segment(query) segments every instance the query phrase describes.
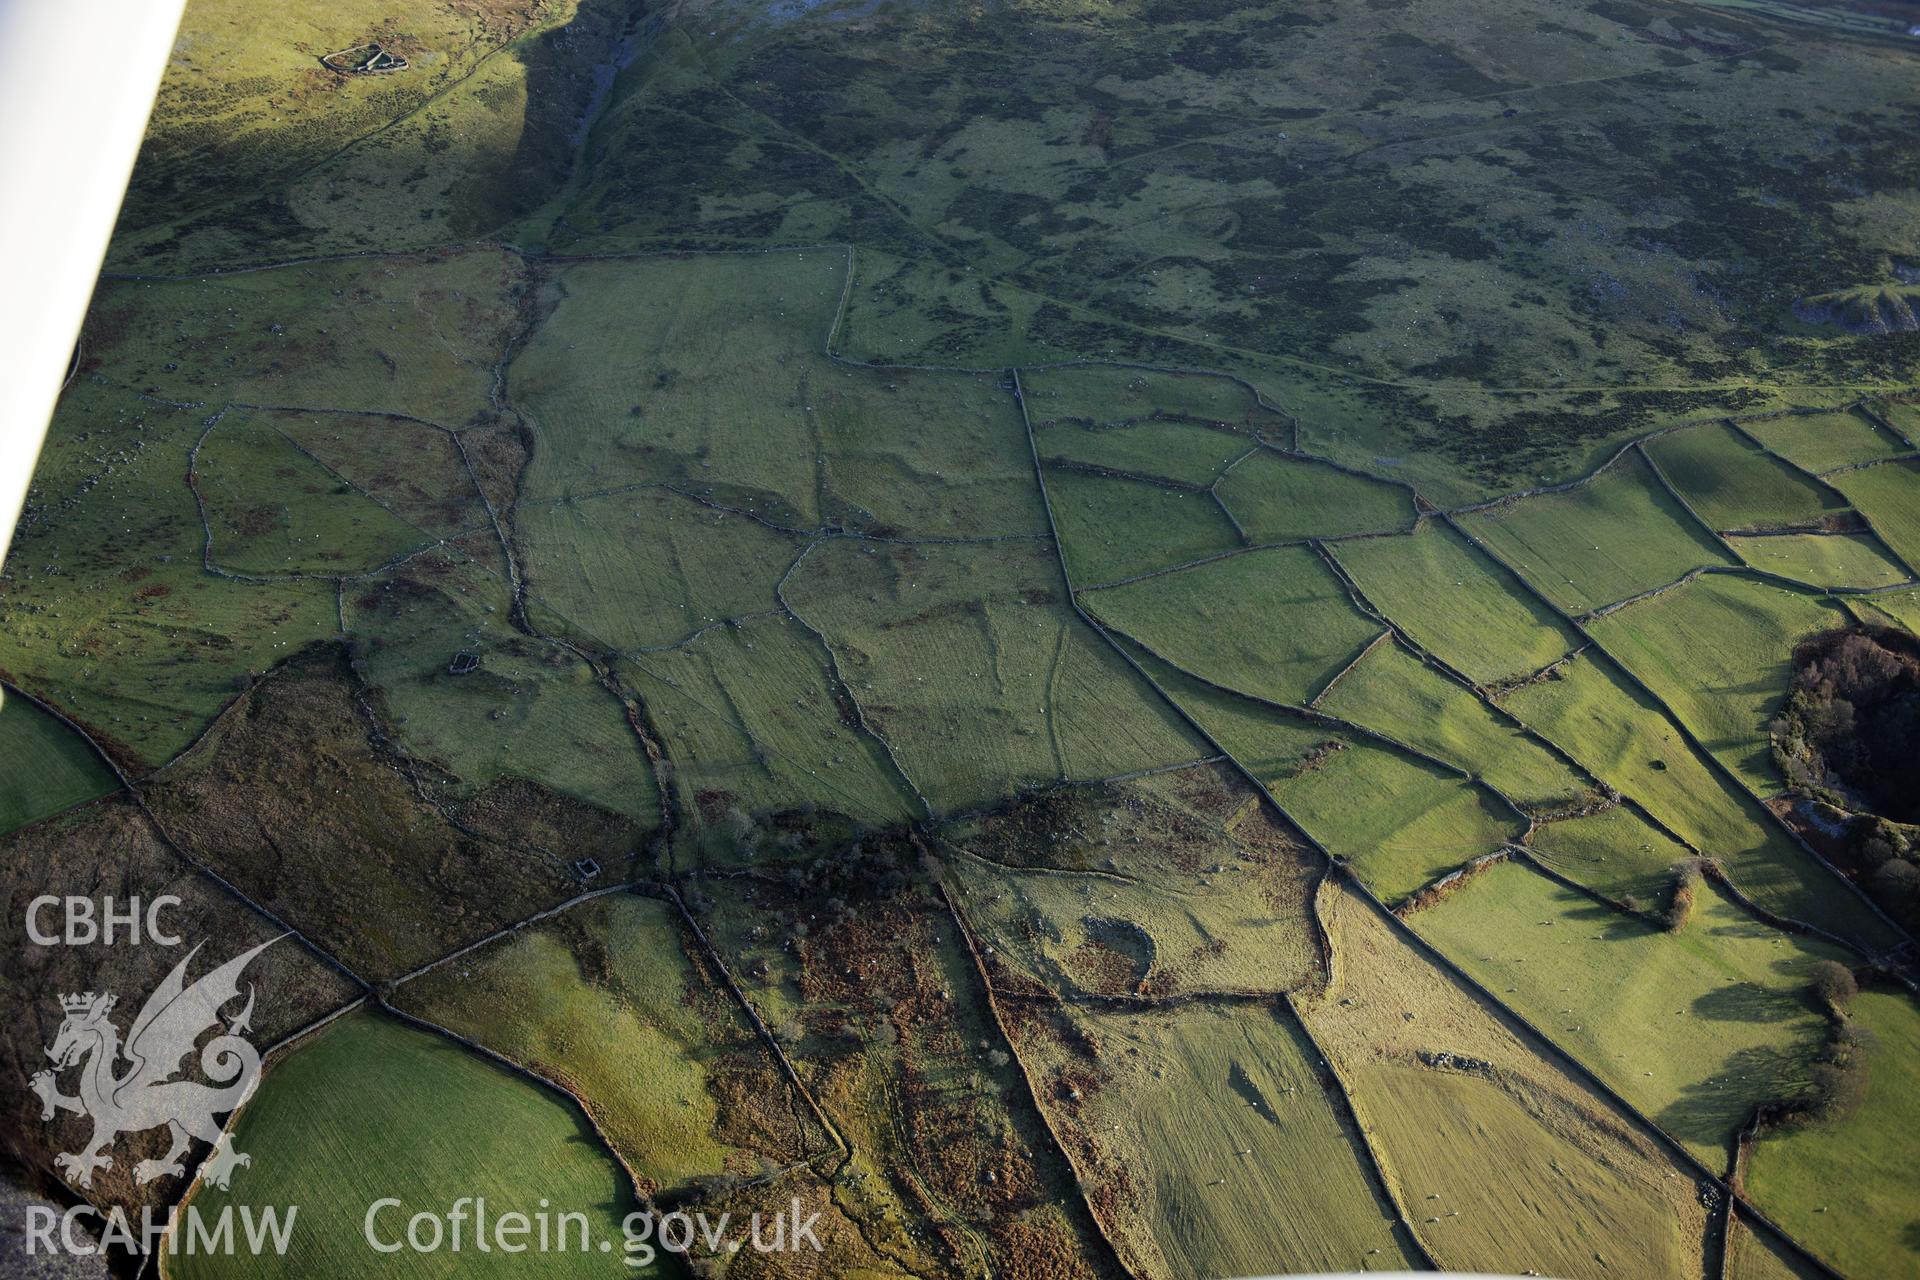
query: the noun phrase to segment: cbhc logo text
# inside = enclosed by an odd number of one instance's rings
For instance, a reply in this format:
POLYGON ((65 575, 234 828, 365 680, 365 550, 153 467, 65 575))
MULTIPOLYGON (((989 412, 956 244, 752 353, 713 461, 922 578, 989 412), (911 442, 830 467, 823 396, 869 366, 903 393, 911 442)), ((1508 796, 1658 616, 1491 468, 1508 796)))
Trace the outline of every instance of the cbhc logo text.
POLYGON ((165 932, 159 920, 163 909, 180 906, 181 898, 165 894, 145 903, 137 894, 118 907, 112 895, 96 901, 90 897, 42 895, 29 902, 26 914, 26 928, 29 939, 37 946, 115 944, 139 945, 144 941, 163 946, 178 946, 181 937, 165 932))

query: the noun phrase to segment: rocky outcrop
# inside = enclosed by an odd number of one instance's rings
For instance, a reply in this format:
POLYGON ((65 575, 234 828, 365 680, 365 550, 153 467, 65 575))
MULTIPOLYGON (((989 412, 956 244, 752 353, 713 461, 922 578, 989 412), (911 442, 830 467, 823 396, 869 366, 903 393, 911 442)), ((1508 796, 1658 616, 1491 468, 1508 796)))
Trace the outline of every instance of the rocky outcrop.
POLYGON ((1794 305, 1795 316, 1805 323, 1834 326, 1850 333, 1868 335, 1920 331, 1920 287, 1905 285, 1888 285, 1845 290, 1799 299, 1794 305))

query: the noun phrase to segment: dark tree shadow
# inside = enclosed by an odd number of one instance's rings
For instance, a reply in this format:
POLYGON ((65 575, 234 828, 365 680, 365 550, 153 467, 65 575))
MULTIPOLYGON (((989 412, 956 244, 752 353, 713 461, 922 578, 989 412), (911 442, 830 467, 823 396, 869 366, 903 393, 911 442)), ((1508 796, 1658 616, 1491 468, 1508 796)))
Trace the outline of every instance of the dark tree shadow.
POLYGON ((1730 1056, 1718 1070, 1685 1088, 1679 1097, 1655 1118, 1661 1127, 1683 1142, 1729 1144, 1735 1131, 1748 1119, 1757 1104, 1800 1097, 1808 1090, 1808 1053, 1804 1045, 1786 1048, 1766 1047, 1743 1049, 1730 1056))
POLYGON ((1710 1021, 1760 1023, 1776 1023, 1786 1021, 1807 1011, 1807 1005, 1796 995, 1748 982, 1737 982, 1701 995, 1693 1002, 1692 1010, 1695 1015, 1710 1021))
POLYGON ((1598 934, 1604 941, 1625 941, 1644 937, 1654 930, 1645 921, 1582 897, 1579 904, 1567 910, 1564 917, 1569 925, 1583 928, 1598 934))

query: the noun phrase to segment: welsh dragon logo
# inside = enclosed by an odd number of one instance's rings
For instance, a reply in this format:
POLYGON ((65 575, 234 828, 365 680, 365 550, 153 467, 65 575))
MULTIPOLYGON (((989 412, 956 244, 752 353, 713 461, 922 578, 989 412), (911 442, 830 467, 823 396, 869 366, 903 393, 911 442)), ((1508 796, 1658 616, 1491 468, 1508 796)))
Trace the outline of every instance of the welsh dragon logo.
POLYGON ((133 1170, 138 1184, 186 1172, 180 1158, 194 1138, 213 1146, 202 1177, 214 1186, 225 1190, 235 1169, 250 1163, 250 1156, 237 1151, 215 1117, 231 1112, 250 1092, 260 1073, 260 1055, 244 1037, 249 1030, 255 994, 249 985, 245 1006, 222 1028, 221 1008, 239 997, 239 977, 249 962, 277 938, 245 952, 187 985, 186 971, 200 948, 197 944, 149 997, 122 1042, 120 1029, 109 1019, 118 997, 90 992, 60 997, 64 1019, 47 1054, 55 1065, 32 1076, 29 1084, 43 1102, 43 1121, 63 1110, 86 1116, 95 1122, 91 1139, 77 1152, 56 1155, 55 1164, 76 1187, 90 1188, 94 1170, 113 1167, 110 1149, 119 1135, 167 1126, 172 1143, 164 1158, 141 1160, 133 1170), (200 1070, 213 1085, 178 1078, 201 1038, 208 1030, 221 1030, 200 1049, 200 1070), (56 1074, 78 1066, 78 1095, 61 1094, 56 1074))

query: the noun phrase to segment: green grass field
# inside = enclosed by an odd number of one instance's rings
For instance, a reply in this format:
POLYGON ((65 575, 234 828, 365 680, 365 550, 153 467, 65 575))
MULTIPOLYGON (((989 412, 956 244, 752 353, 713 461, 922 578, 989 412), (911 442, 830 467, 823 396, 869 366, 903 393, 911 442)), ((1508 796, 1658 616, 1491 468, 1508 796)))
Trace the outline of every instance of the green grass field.
POLYGON ((442 1038, 363 1012, 343 1019, 272 1067, 233 1125, 234 1146, 254 1157, 251 1165, 236 1172, 230 1193, 201 1187, 192 1198, 203 1214, 244 1207, 299 1206, 288 1256, 224 1253, 168 1257, 164 1273, 181 1279, 260 1276, 337 1277, 380 1266, 385 1274, 409 1277, 524 1274, 527 1256, 474 1249, 471 1221, 462 1251, 374 1253, 362 1231, 370 1205, 387 1196, 402 1200, 377 1220, 383 1242, 402 1238, 415 1212, 445 1213, 458 1197, 485 1195, 492 1220, 514 1210, 534 1218, 545 1202, 557 1240, 560 1212, 583 1214, 593 1248, 578 1250, 579 1226, 569 1227, 575 1249, 541 1256, 543 1275, 604 1276, 610 1261, 597 1245, 604 1239, 621 1265, 621 1219, 636 1206, 622 1173, 578 1112, 552 1093, 442 1038))
POLYGON ((557 791, 652 825, 659 816, 659 789, 620 704, 579 657, 552 643, 532 639, 507 626, 510 597, 505 583, 472 560, 433 556, 414 561, 374 582, 350 588, 345 606, 348 634, 367 643, 363 670, 392 713, 398 736, 408 749, 440 764, 459 780, 456 793, 468 796, 503 777, 527 776, 557 791), (478 661, 474 670, 455 675, 453 665, 461 653, 478 661))
POLYGON ((1853 899, 1836 894, 1837 884, 1772 823, 1760 805, 1715 774, 1658 706, 1603 660, 1583 655, 1560 669, 1555 678, 1518 689, 1502 701, 1507 710, 1564 748, 1592 774, 1635 800, 1706 855, 1722 863, 1738 887, 1768 909, 1874 945, 1884 945, 1889 936, 1885 926, 1853 899))
POLYGON ((236 573, 266 575, 364 573, 432 543, 437 539, 398 516, 301 451, 268 417, 234 410, 222 419, 200 446, 192 471, 211 532, 209 555, 218 566, 236 573))
POLYGON ((1360 477, 1331 467, 1263 450, 1244 459, 1228 472, 1217 488, 1221 499, 1255 543, 1273 543, 1362 532, 1394 532, 1412 528, 1415 516, 1409 490, 1360 477))
POLYGON ((279 411, 248 416, 270 425, 312 457, 331 475, 372 497, 405 523, 443 538, 491 527, 485 505, 451 434, 407 419, 350 414, 279 411))
POLYGON ((1022 375, 1029 415, 1037 429, 1050 424, 1080 423, 1102 428, 1166 418, 1246 429, 1281 430, 1286 420, 1260 407, 1247 387, 1227 377, 1192 375, 1111 365, 1090 365, 1033 371, 1022 375))
POLYGON ((1286 775, 1329 750, 1349 745, 1352 737, 1241 695, 1217 689, 1191 677, 1122 639, 1120 643, 1162 690, 1231 756, 1263 782, 1286 775))
POLYGON ((1712 1168, 1726 1168, 1731 1137, 1758 1103, 1803 1096, 1811 1084, 1810 1067, 1826 1028, 1807 987, 1811 964, 1843 953, 1758 923, 1710 885, 1699 890, 1694 918, 1675 934, 1608 910, 1517 863, 1492 868, 1456 894, 1411 918, 1416 929, 1515 1010, 1520 1012, 1712 1168))
MULTIPOLYGON (((1897 130, 1898 63, 1847 30, 1879 19, 1852 13, 1807 27, 1798 3, 1542 14, 1502 7, 1444 30, 1415 10, 1363 30, 1331 13, 1270 28, 1243 11, 1099 15, 1072 6, 1039 16, 719 10, 642 25, 627 6, 427 8, 387 36, 417 64, 404 75, 337 82, 312 61, 333 37, 309 20, 257 37, 220 2, 187 27, 115 261, 165 269, 200 261, 255 261, 367 244, 464 243, 487 234, 560 252, 859 244, 862 281, 848 325, 851 356, 992 367, 1041 358, 1143 358, 1246 369, 1291 406, 1325 397, 1347 412, 1309 415, 1308 428, 1349 459, 1430 475, 1437 493, 1486 493, 1575 470, 1606 442, 1685 416, 1843 402, 1896 384, 1852 335, 1787 321, 1759 332, 1742 320, 1783 298, 1871 288, 1844 267, 1901 252, 1901 196, 1877 190, 1768 209, 1726 182, 1739 147, 1773 146, 1785 174, 1818 162, 1835 130, 1863 118, 1897 130), (1562 226, 1568 191, 1619 226, 1639 215, 1629 193, 1659 189, 1702 231, 1697 242, 1627 240, 1562 226), (1367 119, 1417 132, 1444 103, 1465 113, 1413 175, 1367 119), (1206 51, 1226 40, 1276 74, 1261 85, 1206 51), (1704 162, 1674 120, 1688 110, 1725 151, 1704 162), (1095 111, 1070 89, 1078 80, 1120 85, 1095 111), (1555 247, 1538 261, 1498 250, 1519 241, 1555 247), (1690 286, 1696 270, 1729 282, 1719 298, 1690 286), (988 101, 980 85, 1002 74, 1017 88, 988 101), (1366 246, 1388 246, 1408 268, 1393 272, 1366 246), (1750 51, 1790 43, 1793 64, 1750 51), (1584 149, 1565 145, 1569 127, 1600 140, 1584 149), (1614 392, 1620 369, 1639 370, 1640 384, 1614 392), (1594 288, 1563 288, 1569 270, 1594 288)), ((339 21, 362 32, 380 23, 357 3, 339 21)))
POLYGON ((1520 837, 1524 824, 1489 794, 1461 778, 1387 748, 1357 741, 1351 748, 1330 753, 1310 767, 1267 781, 1270 789, 1286 813, 1336 855, 1351 862, 1363 881, 1382 899, 1393 903, 1447 872, 1520 837))
POLYGON ((1759 811, 1717 778, 1658 706, 1602 658, 1583 654, 1557 669, 1552 677, 1514 689, 1501 700, 1503 708, 1562 747, 1598 778, 1641 803, 1686 838, 1713 854, 1716 843, 1759 823, 1759 811))
MULTIPOLYGON (((49 438, 38 481, 62 512, 57 528, 24 524, 14 552, 33 556, 42 573, 16 574, 9 593, 14 651, 0 665, 60 704, 131 762, 154 765, 176 752, 232 694, 235 679, 336 630, 333 588, 328 582, 239 583, 200 571, 204 534, 185 476, 188 458, 226 395, 425 413, 458 423, 484 407, 490 364, 504 339, 505 293, 517 278, 518 259, 476 252, 439 260, 325 264, 177 285, 126 281, 105 289, 86 348, 103 372, 70 389, 49 438), (211 401, 199 409, 177 409, 113 390, 112 383, 211 401), (86 545, 87 531, 116 531, 112 545, 86 545), (61 634, 50 644, 41 637, 48 624, 61 634)), ((361 570, 479 520, 477 502, 438 432, 392 419, 269 414, 233 408, 215 426, 196 467, 208 504, 216 562, 241 571, 336 574, 361 570), (415 527, 353 490, 360 483, 433 531, 415 527), (297 451, 280 427, 341 468, 338 475, 297 451)))
POLYGON ((1742 422, 1742 429, 1772 451, 1804 470, 1816 472, 1873 461, 1908 451, 1905 443, 1879 428, 1858 414, 1852 412, 1790 416, 1742 422))
POLYGON ((1467 531, 1484 540, 1561 608, 1581 614, 1672 582, 1694 568, 1733 561, 1662 488, 1646 463, 1631 451, 1590 482, 1569 491, 1534 496, 1467 515, 1461 520, 1467 531))
POLYGON ((1197 758, 1207 753, 1170 711, 1140 696, 1144 687, 1107 646, 1064 610, 1064 589, 1051 547, 1027 542, 963 546, 883 546, 833 539, 809 554, 785 589, 795 613, 825 635, 868 724, 891 744, 908 776, 942 810, 963 810, 1038 783, 1103 777, 1197 758))
POLYGON ((1812 524, 1846 507, 1844 500, 1739 435, 1731 426, 1711 423, 1662 436, 1646 445, 1649 453, 1668 480, 1700 517, 1716 530, 1761 529, 1812 524))
POLYGON ((1748 1166, 1747 1187, 1756 1205, 1825 1261, 1847 1276, 1895 1275, 1920 1266, 1920 1241, 1913 1232, 1906 1192, 1911 1149, 1903 1136, 1912 1133, 1920 1103, 1920 1019, 1910 998, 1899 992, 1875 989, 1863 992, 1849 1005, 1848 1020, 1867 1035, 1865 1096, 1857 1110, 1841 1118, 1769 1131, 1756 1140, 1748 1166))
POLYGON ((1142 482, 1053 467, 1046 474, 1049 499, 1075 582, 1091 586, 1169 568, 1209 555, 1240 548, 1242 541, 1212 496, 1204 492, 1166 488, 1142 482))
POLYGON ((645 699, 666 738, 669 758, 703 822, 732 804, 758 815, 814 802, 864 822, 885 823, 918 816, 918 808, 880 745, 854 724, 832 682, 826 649, 798 622, 783 616, 715 630, 670 651, 632 656, 619 664, 619 671, 645 699))
POLYGON ((1908 441, 1913 441, 1916 435, 1920 435, 1920 405, 1911 398, 1882 400, 1875 403, 1872 408, 1908 441))
POLYGON ((13 682, 50 701, 134 767, 154 768, 183 748, 233 695, 236 677, 265 667, 336 629, 334 591, 325 582, 240 583, 206 574, 200 566, 204 538, 191 493, 184 482, 188 452, 204 430, 205 412, 158 405, 83 380, 63 398, 40 456, 34 503, 18 527, 0 592, 0 664, 13 682))
POLYGON ((1059 359, 1075 353, 1035 332, 1033 320, 1044 300, 1004 281, 987 281, 941 264, 864 248, 856 256, 855 281, 835 336, 835 354, 860 362, 979 368, 1000 368, 1059 359))
POLYGON ((1574 632, 1507 572, 1440 520, 1426 520, 1412 536, 1341 541, 1330 548, 1373 605, 1417 643, 1474 680, 1488 686, 1536 671, 1563 657, 1580 643, 1574 632))
POLYGON ((1795 534, 1729 538, 1747 564, 1820 589, 1839 587, 1875 588, 1909 581, 1912 575, 1889 555, 1879 539, 1869 534, 1795 534))
POLYGON ((1030 448, 1016 402, 998 376, 848 369, 820 361, 803 372, 799 387, 824 457, 819 477, 824 513, 833 522, 883 535, 937 538, 990 537, 1037 533, 1045 530, 1045 515, 1034 479, 1030 448))
POLYGON ((433 256, 353 259, 178 282, 124 281, 106 284, 88 326, 87 348, 102 374, 118 385, 171 398, 205 400, 209 413, 227 399, 258 404, 406 413, 457 428, 487 409, 492 366, 504 352, 516 294, 525 284, 521 259, 498 249, 433 256))
POLYGON ((1851 601, 1851 606, 1857 613, 1881 623, 1902 627, 1915 634, 1920 634, 1920 590, 1909 590, 1859 598, 1851 601))
POLYGON ((664 483, 783 526, 811 528, 826 524, 889 536, 964 537, 1035 533, 1046 527, 1017 403, 994 375, 858 369, 827 360, 823 347, 845 283, 845 254, 823 251, 749 256, 660 257, 572 264, 556 271, 545 295, 552 305, 508 373, 513 395, 532 421, 536 442, 523 493, 538 501, 646 482, 664 483), (725 365, 710 360, 718 349, 730 353, 725 365))
POLYGON ((1678 1206, 1650 1180, 1627 1180, 1600 1136, 1562 1116, 1558 1133, 1537 1098, 1509 1094, 1499 1083, 1473 1074, 1440 1072, 1413 1065, 1387 1064, 1362 1067, 1353 1086, 1364 1099, 1372 1139, 1387 1151, 1408 1196, 1422 1240, 1443 1267, 1481 1272, 1662 1277, 1693 1274, 1699 1266, 1699 1243, 1668 1217, 1678 1206))
POLYGON ((510 367, 511 395, 532 421, 534 455, 521 487, 525 499, 542 500, 642 482, 669 481, 778 522, 813 526, 823 518, 818 494, 820 441, 802 392, 807 370, 815 369, 844 283, 844 254, 825 252, 742 257, 661 258, 571 264, 556 273, 551 309, 510 367), (766 380, 738 377, 734 366, 773 371, 766 380), (709 363, 708 354, 727 350, 728 363, 709 363))
POLYGON ((26 699, 12 693, 0 698, 0 757, 11 765, 0 782, 0 835, 112 792, 119 784, 112 772, 84 740, 26 699))
POLYGON ((1763 1235, 1758 1229, 1749 1226, 1744 1218, 1736 1215, 1729 1232, 1726 1273, 1729 1280, 1823 1280, 1827 1273, 1806 1262, 1775 1240, 1770 1232, 1763 1235))
POLYGON ((1042 1079, 1061 1082, 1043 1091, 1043 1103, 1075 1144, 1086 1143, 1095 1201, 1126 1210, 1108 1223, 1133 1272, 1155 1277, 1255 1275, 1279 1272, 1398 1270, 1413 1264, 1391 1209, 1362 1172, 1354 1134, 1317 1067, 1314 1050, 1283 1012, 1199 1007, 1155 1014, 1072 1013, 1076 1026, 1106 1047, 1090 1083, 1084 1061, 1040 1052, 1042 1079), (1082 1097, 1067 1095, 1068 1081, 1076 1081, 1082 1097))
POLYGON ((1354 608, 1338 578, 1306 547, 1282 547, 1251 552, 1120 587, 1083 594, 1083 602, 1094 616, 1198 675, 1238 691, 1284 703, 1305 703, 1379 633, 1379 627, 1354 608), (1280 610, 1292 621, 1284 630, 1271 625, 1280 610))
POLYGON ((1534 857, 1544 865, 1578 883, 1618 899, 1637 898, 1648 909, 1664 905, 1678 865, 1692 856, 1689 850, 1623 804, 1598 813, 1544 824, 1536 829, 1527 843, 1534 857))
POLYGON ((1339 680, 1317 705, 1319 710, 1390 735, 1475 773, 1522 806, 1549 808, 1566 805, 1586 792, 1589 783, 1560 758, 1493 711, 1469 691, 1393 643, 1378 646, 1339 680))
MULTIPOLYGON (((1192 486, 1209 486, 1229 464, 1255 446, 1247 435, 1185 420, 1149 418, 1117 425, 1094 425, 1071 419, 1036 427, 1035 444, 1044 462, 1068 461, 1113 470, 1137 473, 1192 486)), ((1032 391, 1032 380, 1046 375, 1033 373, 1022 379, 1028 389, 1030 409, 1037 393, 1032 391)))
POLYGON ((1904 461, 1869 467, 1833 476, 1830 481, 1848 497, 1905 565, 1912 567, 1920 563, 1920 464, 1904 461))
POLYGON ((423 61, 400 75, 365 77, 394 84, 394 91, 373 96, 399 105, 413 82, 453 61, 461 73, 391 121, 287 175, 284 202, 241 233, 272 245, 291 237, 342 251, 374 246, 441 245, 498 240, 525 243, 509 226, 566 185, 576 159, 585 121, 608 86, 610 49, 635 36, 635 12, 621 4, 560 0, 522 9, 488 3, 454 10, 478 29, 464 48, 433 48, 413 33, 377 28, 396 50, 423 61))
POLYGON ((476 1041, 575 1093, 631 1168, 666 1191, 685 1190, 696 1177, 758 1170, 761 1152, 787 1161, 804 1157, 820 1134, 796 1130, 792 1098, 757 1036, 725 993, 686 958, 679 919, 668 903, 620 894, 594 901, 435 971, 399 989, 398 1006, 476 1041))
POLYGON ((1365 1133, 1412 1218, 1413 1229, 1444 1269, 1502 1274, 1675 1276, 1700 1274, 1707 1222, 1692 1178, 1676 1159, 1626 1123, 1614 1104, 1570 1078, 1564 1068, 1515 1036, 1485 1001, 1394 931, 1379 913, 1350 892, 1331 884, 1320 900, 1336 962, 1330 988, 1302 1009, 1306 1023, 1330 1061, 1346 1077, 1365 1133))
POLYGON ((1773 584, 1729 575, 1710 575, 1592 622, 1591 633, 1616 659, 1653 689, 1714 754, 1760 796, 1772 795, 1783 786, 1773 766, 1767 725, 1786 701, 1793 647, 1810 636, 1845 624, 1846 616, 1839 608, 1773 584))
POLYGON ((524 547, 528 586, 582 643, 617 651, 659 648, 679 643, 704 628, 735 618, 778 610, 774 587, 805 545, 797 535, 780 532, 743 515, 713 509, 664 489, 522 505, 515 522, 524 547))
MULTIPOLYGON (((1003 870, 969 860, 956 867, 956 875, 968 887, 981 934, 1030 977, 1054 991, 1093 995, 1176 994, 1223 989, 1236 991, 1293 990, 1312 979, 1317 958, 1301 908, 1310 873, 1302 864, 1277 909, 1263 878, 1240 873, 1239 867, 1209 876, 1192 875, 1179 889, 1152 883, 1129 885, 1003 870)), ((1238 851, 1222 843, 1219 856, 1232 858, 1238 851)))
POLYGON ((1303 413, 1308 434, 1346 459, 1430 476, 1441 501, 1577 471, 1607 441, 1688 417, 1851 399, 1850 382, 1887 385, 1847 334, 1794 324, 1757 336, 1731 317, 1762 312, 1769 291, 1824 293, 1853 284, 1832 274, 1898 240, 1897 196, 1849 196, 1847 219, 1781 206, 1776 227, 1727 185, 1728 165, 1703 162, 1671 122, 1687 109, 1724 145, 1774 145, 1789 172, 1850 116, 1877 117, 1899 84, 1892 67, 1852 40, 1725 7, 1552 14, 1500 9, 1497 40, 1467 20, 1443 29, 1425 12, 1404 11, 1363 30, 1332 12, 1269 29, 1245 11, 1099 15, 1070 6, 1030 20, 893 13, 761 16, 733 9, 671 31, 620 85, 582 152, 583 176, 528 228, 584 250, 694 243, 743 248, 853 236, 863 252, 918 265, 904 272, 875 260, 872 288, 886 306, 855 310, 856 355, 993 364, 1041 342, 1057 351, 1244 368, 1293 409, 1322 397, 1347 411, 1303 413), (1567 191, 1623 226, 1637 215, 1627 191, 1667 190, 1705 231, 1697 242, 1635 244, 1563 223, 1567 191), (1443 103, 1464 113, 1415 177, 1362 118, 1370 111, 1414 131, 1443 103), (1737 279, 1720 300, 1690 288, 1686 272, 1705 260, 1722 278, 1763 257, 1781 276, 1737 279), (1799 360, 1834 372, 1816 389, 1764 376, 1799 360), (1121 85, 1095 112, 1064 89, 1078 77, 1121 85), (1500 251, 1506 233, 1552 248, 1552 265, 1500 251), (1797 119, 1766 113, 1806 99, 1816 86, 1819 107, 1797 119), (988 103, 978 86, 993 74, 1019 87, 988 103), (1791 42, 1794 64, 1739 52, 1791 42), (1206 53, 1225 41, 1246 51, 1247 65, 1206 53), (1389 245, 1406 267, 1391 269, 1366 246, 1389 245), (1707 380, 1735 365, 1750 371, 1737 385, 1707 380), (1583 149, 1565 141, 1572 126, 1599 140, 1583 149), (1277 71, 1266 83, 1240 73, 1253 64, 1277 71), (1627 368, 1639 371, 1632 390, 1611 391, 1627 368), (1593 286, 1565 289, 1565 270, 1593 286))
MULTIPOLYGON (((511 47, 474 64, 469 75, 388 126, 366 146, 350 146, 297 177, 286 194, 286 209, 312 237, 331 248, 347 251, 373 245, 401 248, 454 244, 499 227, 540 163, 537 125, 542 87, 534 84, 526 65, 511 47)), ((573 5, 577 21, 601 10, 591 2, 573 5)))
POLYGON ((1336 856, 1351 861, 1371 889, 1391 902, 1443 874, 1520 836, 1523 823, 1489 793, 1462 778, 1399 751, 1290 716, 1253 701, 1208 687, 1135 649, 1135 656, 1160 686, 1226 751, 1270 790, 1288 817, 1336 856), (1368 804, 1353 804, 1355 794, 1369 796, 1368 804))

